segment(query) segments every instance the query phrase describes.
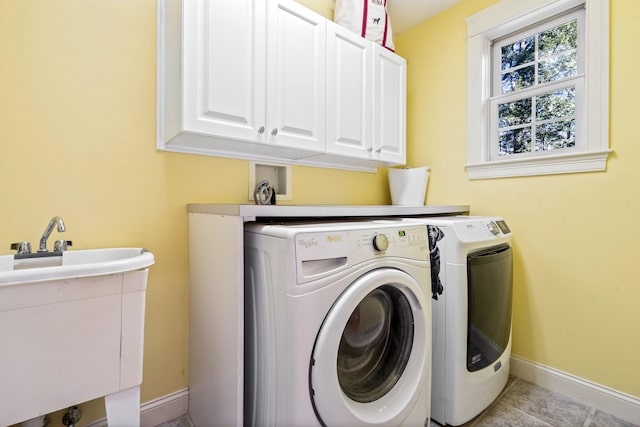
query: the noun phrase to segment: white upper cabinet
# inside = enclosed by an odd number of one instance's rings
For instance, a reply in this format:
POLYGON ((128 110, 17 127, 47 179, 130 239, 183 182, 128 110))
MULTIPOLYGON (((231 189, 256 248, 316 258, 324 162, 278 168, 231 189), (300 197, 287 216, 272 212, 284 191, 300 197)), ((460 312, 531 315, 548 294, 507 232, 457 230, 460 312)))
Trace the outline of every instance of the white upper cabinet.
POLYGON ((338 161, 334 155, 345 156, 367 160, 373 164, 404 164, 406 159, 405 143, 406 101, 406 61, 388 50, 336 24, 329 22, 327 32, 327 134, 326 157, 338 161))
POLYGON ((265 17, 264 2, 251 0, 213 1, 190 0, 183 3, 182 56, 184 63, 183 67, 182 120, 185 131, 201 134, 257 142, 265 142, 265 133, 258 130, 265 125, 265 17))
MULTIPOLYGON (((266 1, 268 9, 267 30, 267 114, 266 129, 271 143, 275 145, 323 152, 325 147, 325 102, 326 84, 325 80, 326 34, 326 19, 293 1, 266 1)), ((261 3, 265 0, 255 0, 261 3)))
POLYGON ((373 150, 380 160, 394 164, 404 164, 406 160, 406 61, 402 58, 377 44, 373 44, 374 52, 373 127, 373 150))
POLYGON ((372 70, 373 46, 371 42, 345 28, 334 23, 329 23, 327 30, 327 138, 326 153, 369 159, 372 157, 372 109, 373 89, 372 70))
POLYGON ((158 127, 157 144, 159 149, 253 159, 284 158, 295 159, 324 151, 325 65, 325 18, 290 0, 158 0, 158 127))
POLYGON ((405 61, 387 50, 341 27, 292 0, 157 0, 158 19, 157 128, 157 148, 161 150, 258 160, 373 171, 380 165, 405 164, 405 61))

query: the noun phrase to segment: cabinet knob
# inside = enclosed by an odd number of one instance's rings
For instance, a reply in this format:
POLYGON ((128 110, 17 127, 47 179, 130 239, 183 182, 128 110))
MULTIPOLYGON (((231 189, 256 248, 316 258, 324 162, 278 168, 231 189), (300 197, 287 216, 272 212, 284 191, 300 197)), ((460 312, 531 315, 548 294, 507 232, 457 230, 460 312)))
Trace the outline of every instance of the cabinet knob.
POLYGON ((371 153, 373 149, 374 148, 370 147, 367 149, 367 152, 371 153))
POLYGON ((271 132, 271 133, 273 136, 277 135, 278 131, 277 127, 276 129, 275 127, 271 132))
POLYGON ((382 152, 380 151, 383 149, 379 148, 376 150, 376 154, 377 152, 378 154, 382 152))
POLYGON ((265 128, 264 126, 260 126, 258 129, 258 133, 261 134, 263 134, 265 132, 265 128))

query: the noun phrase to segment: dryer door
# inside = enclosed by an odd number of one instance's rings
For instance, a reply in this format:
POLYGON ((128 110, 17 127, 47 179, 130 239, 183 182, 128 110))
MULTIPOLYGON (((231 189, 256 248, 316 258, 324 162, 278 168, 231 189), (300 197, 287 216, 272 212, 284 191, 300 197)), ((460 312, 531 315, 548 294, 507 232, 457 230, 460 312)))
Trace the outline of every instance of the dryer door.
POLYGON ((350 285, 334 304, 327 315, 317 336, 310 366, 311 394, 316 414, 325 426, 365 426, 374 424, 399 425, 412 410, 422 390, 428 370, 430 344, 430 302, 425 299, 424 291, 416 280, 406 272, 389 268, 381 268, 367 273, 350 285))

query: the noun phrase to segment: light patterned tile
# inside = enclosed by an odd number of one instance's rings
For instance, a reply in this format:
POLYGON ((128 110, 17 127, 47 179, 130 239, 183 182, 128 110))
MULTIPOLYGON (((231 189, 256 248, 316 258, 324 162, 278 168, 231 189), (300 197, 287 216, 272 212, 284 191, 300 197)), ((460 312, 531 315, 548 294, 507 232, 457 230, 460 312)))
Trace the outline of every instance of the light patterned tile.
POLYGON ((188 415, 184 415, 182 416, 174 419, 161 424, 155 427, 194 427, 188 415))
POLYGON ((473 427, 551 427, 551 425, 537 418, 518 409, 505 405, 501 403, 497 403, 488 409, 478 420, 473 423, 473 427))
POLYGON ((559 393, 554 392, 518 378, 505 394, 501 397, 500 402, 504 404, 520 410, 552 425, 555 427, 571 427, 582 426, 590 414, 591 408, 559 393))
POLYGON ((596 410, 589 427, 638 427, 637 425, 618 418, 613 415, 609 414, 596 410))

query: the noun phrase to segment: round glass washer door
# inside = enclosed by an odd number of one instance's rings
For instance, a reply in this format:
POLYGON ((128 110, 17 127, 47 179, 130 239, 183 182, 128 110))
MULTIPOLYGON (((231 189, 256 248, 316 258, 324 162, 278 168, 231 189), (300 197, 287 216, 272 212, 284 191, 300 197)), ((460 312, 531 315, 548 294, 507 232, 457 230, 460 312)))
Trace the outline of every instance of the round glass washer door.
POLYGON ((326 426, 338 425, 365 426, 374 424, 399 425, 414 406, 424 384, 424 376, 427 366, 430 330, 428 304, 422 289, 416 280, 406 272, 390 268, 381 268, 367 273, 351 284, 333 305, 323 323, 317 336, 310 365, 311 397, 318 416, 326 426))

